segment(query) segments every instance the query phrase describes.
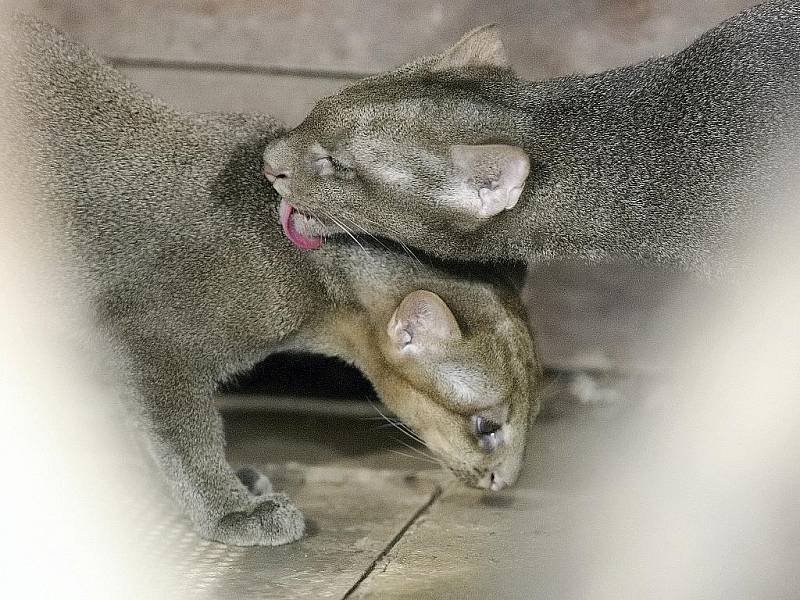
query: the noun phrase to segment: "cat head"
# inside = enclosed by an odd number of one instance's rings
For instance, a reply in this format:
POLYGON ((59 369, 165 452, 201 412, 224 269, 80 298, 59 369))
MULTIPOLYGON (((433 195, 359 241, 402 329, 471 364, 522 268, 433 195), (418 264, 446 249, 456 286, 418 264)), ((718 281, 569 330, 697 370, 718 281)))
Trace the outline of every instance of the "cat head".
POLYGON ((416 289, 396 296, 393 301, 382 301, 377 293, 369 299, 368 323, 337 318, 338 339, 348 338, 358 357, 355 361, 373 384, 380 398, 425 444, 439 461, 468 485, 496 491, 515 482, 523 459, 529 425, 538 410, 537 395, 538 368, 532 339, 522 306, 515 294, 483 282, 432 277, 427 280, 414 280, 412 286, 424 285, 427 289, 416 289))
POLYGON ((421 247, 450 243, 452 236, 467 238, 482 224, 517 205, 530 170, 528 154, 510 141, 513 124, 490 108, 489 94, 496 104, 502 85, 513 79, 496 27, 486 26, 471 31, 445 53, 420 59, 390 72, 362 80, 319 102, 301 125, 265 148, 264 173, 290 208, 306 215, 312 228, 304 232, 287 230, 287 235, 301 247, 317 247, 322 235, 341 233, 340 226, 414 243, 421 247))

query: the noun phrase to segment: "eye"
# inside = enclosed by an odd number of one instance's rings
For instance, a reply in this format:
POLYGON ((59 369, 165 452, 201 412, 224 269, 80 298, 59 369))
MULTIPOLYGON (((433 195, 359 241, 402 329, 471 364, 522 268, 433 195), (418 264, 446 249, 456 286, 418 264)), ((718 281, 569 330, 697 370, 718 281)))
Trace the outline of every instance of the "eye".
POLYGON ((471 418, 476 435, 482 435, 494 433, 501 429, 502 425, 488 418, 476 415, 471 418))
POLYGON ((312 160, 312 165, 318 176, 328 176, 334 174, 336 170, 336 161, 330 156, 320 156, 312 160))
POLYGON ((502 424, 489 418, 474 414, 471 418, 471 425, 473 433, 477 436, 479 445, 482 450, 486 452, 490 452, 494 450, 503 443, 503 439, 502 424))
POLYGON ((352 166, 352 159, 346 154, 335 159, 332 155, 325 153, 322 153, 311 156, 311 165, 316 175, 323 177, 334 176, 340 179, 349 180, 355 178, 355 172, 352 166))

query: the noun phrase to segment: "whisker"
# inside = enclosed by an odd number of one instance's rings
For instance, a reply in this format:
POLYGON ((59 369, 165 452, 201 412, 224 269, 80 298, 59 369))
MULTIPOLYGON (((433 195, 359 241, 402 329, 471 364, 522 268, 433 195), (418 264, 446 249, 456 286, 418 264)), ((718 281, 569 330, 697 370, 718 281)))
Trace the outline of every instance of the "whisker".
POLYGON ((428 447, 427 443, 412 429, 402 421, 398 422, 398 426, 411 438, 426 447, 428 447))
POLYGON ((398 422, 388 418, 377 406, 371 399, 367 398, 367 399, 374 409, 390 424, 399 431, 413 440, 418 442, 422 444, 427 448, 427 444, 420 438, 414 434, 410 433, 408 429, 404 429, 405 425, 398 421, 398 422))
POLYGON ((398 438, 393 438, 393 439, 407 448, 420 455, 431 460, 435 460, 435 457, 414 446, 411 445, 398 438))
POLYGON ((339 215, 344 219, 348 220, 351 223, 365 234, 371 238, 385 249, 390 251, 390 248, 377 237, 368 231, 351 217, 344 214, 339 215))
POLYGON ((390 420, 378 426, 379 429, 391 427, 394 427, 399 429, 414 441, 415 441, 428 449, 428 446, 426 442, 404 423, 401 421, 390 420))
POLYGON ((329 213, 322 211, 325 215, 329 218, 361 248, 361 250, 367 253, 366 249, 364 247, 357 239, 348 228, 339 221, 329 213))
POLYGON ((374 409, 378 412, 380 416, 382 416, 387 423, 390 424, 401 432, 406 433, 400 426, 398 421, 388 418, 377 406, 372 400, 368 400, 374 409))
POLYGON ((398 242, 407 254, 409 254, 420 266, 424 266, 422 262, 413 252, 407 245, 398 239, 398 242))
POLYGON ((433 464, 437 464, 438 466, 442 466, 436 462, 432 460, 427 460, 420 457, 409 454, 393 449, 389 449, 390 452, 403 456, 410 459, 420 460, 425 462, 429 462, 433 464))
MULTIPOLYGON (((424 266, 423 262, 415 255, 407 245, 400 240, 397 231, 385 224, 381 224, 374 220, 362 215, 362 219, 385 228, 389 230, 391 234, 395 236, 397 242, 409 256, 413 258, 420 266, 424 266)), ((365 231, 364 228, 357 224, 351 216, 347 218, 361 229, 365 231)), ((371 236, 377 240, 374 235, 370 234, 371 236)))

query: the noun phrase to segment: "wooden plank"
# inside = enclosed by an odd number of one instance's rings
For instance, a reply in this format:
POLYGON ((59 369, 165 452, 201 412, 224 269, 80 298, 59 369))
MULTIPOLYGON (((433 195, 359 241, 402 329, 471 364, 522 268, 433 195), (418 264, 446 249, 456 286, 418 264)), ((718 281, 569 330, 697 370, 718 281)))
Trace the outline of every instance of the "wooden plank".
POLYGON ((501 25, 513 64, 523 76, 536 78, 574 71, 592 71, 624 64, 681 47, 698 34, 746 6, 757 3, 752 0, 718 0, 707 2, 683 0, 577 0, 570 2, 515 0, 485 2, 478 0, 408 0, 389 2, 366 0, 337 0, 325 3, 308 0, 259 1, 255 0, 209 0, 193 2, 144 0, 133 2, 121 0, 15 0, 18 4, 109 56, 343 70, 358 72, 383 70, 425 54, 436 52, 457 40, 464 31, 492 21, 501 25))

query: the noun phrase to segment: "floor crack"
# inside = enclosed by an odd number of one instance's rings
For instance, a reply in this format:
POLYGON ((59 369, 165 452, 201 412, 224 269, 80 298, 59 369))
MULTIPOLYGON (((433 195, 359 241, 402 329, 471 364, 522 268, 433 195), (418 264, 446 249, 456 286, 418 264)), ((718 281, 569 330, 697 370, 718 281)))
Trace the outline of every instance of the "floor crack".
POLYGON ((439 498, 442 495, 443 489, 437 485, 430 497, 411 517, 386 546, 375 558, 358 579, 345 594, 341 600, 347 600, 373 572, 377 566, 403 537, 406 533, 430 508, 439 498))

